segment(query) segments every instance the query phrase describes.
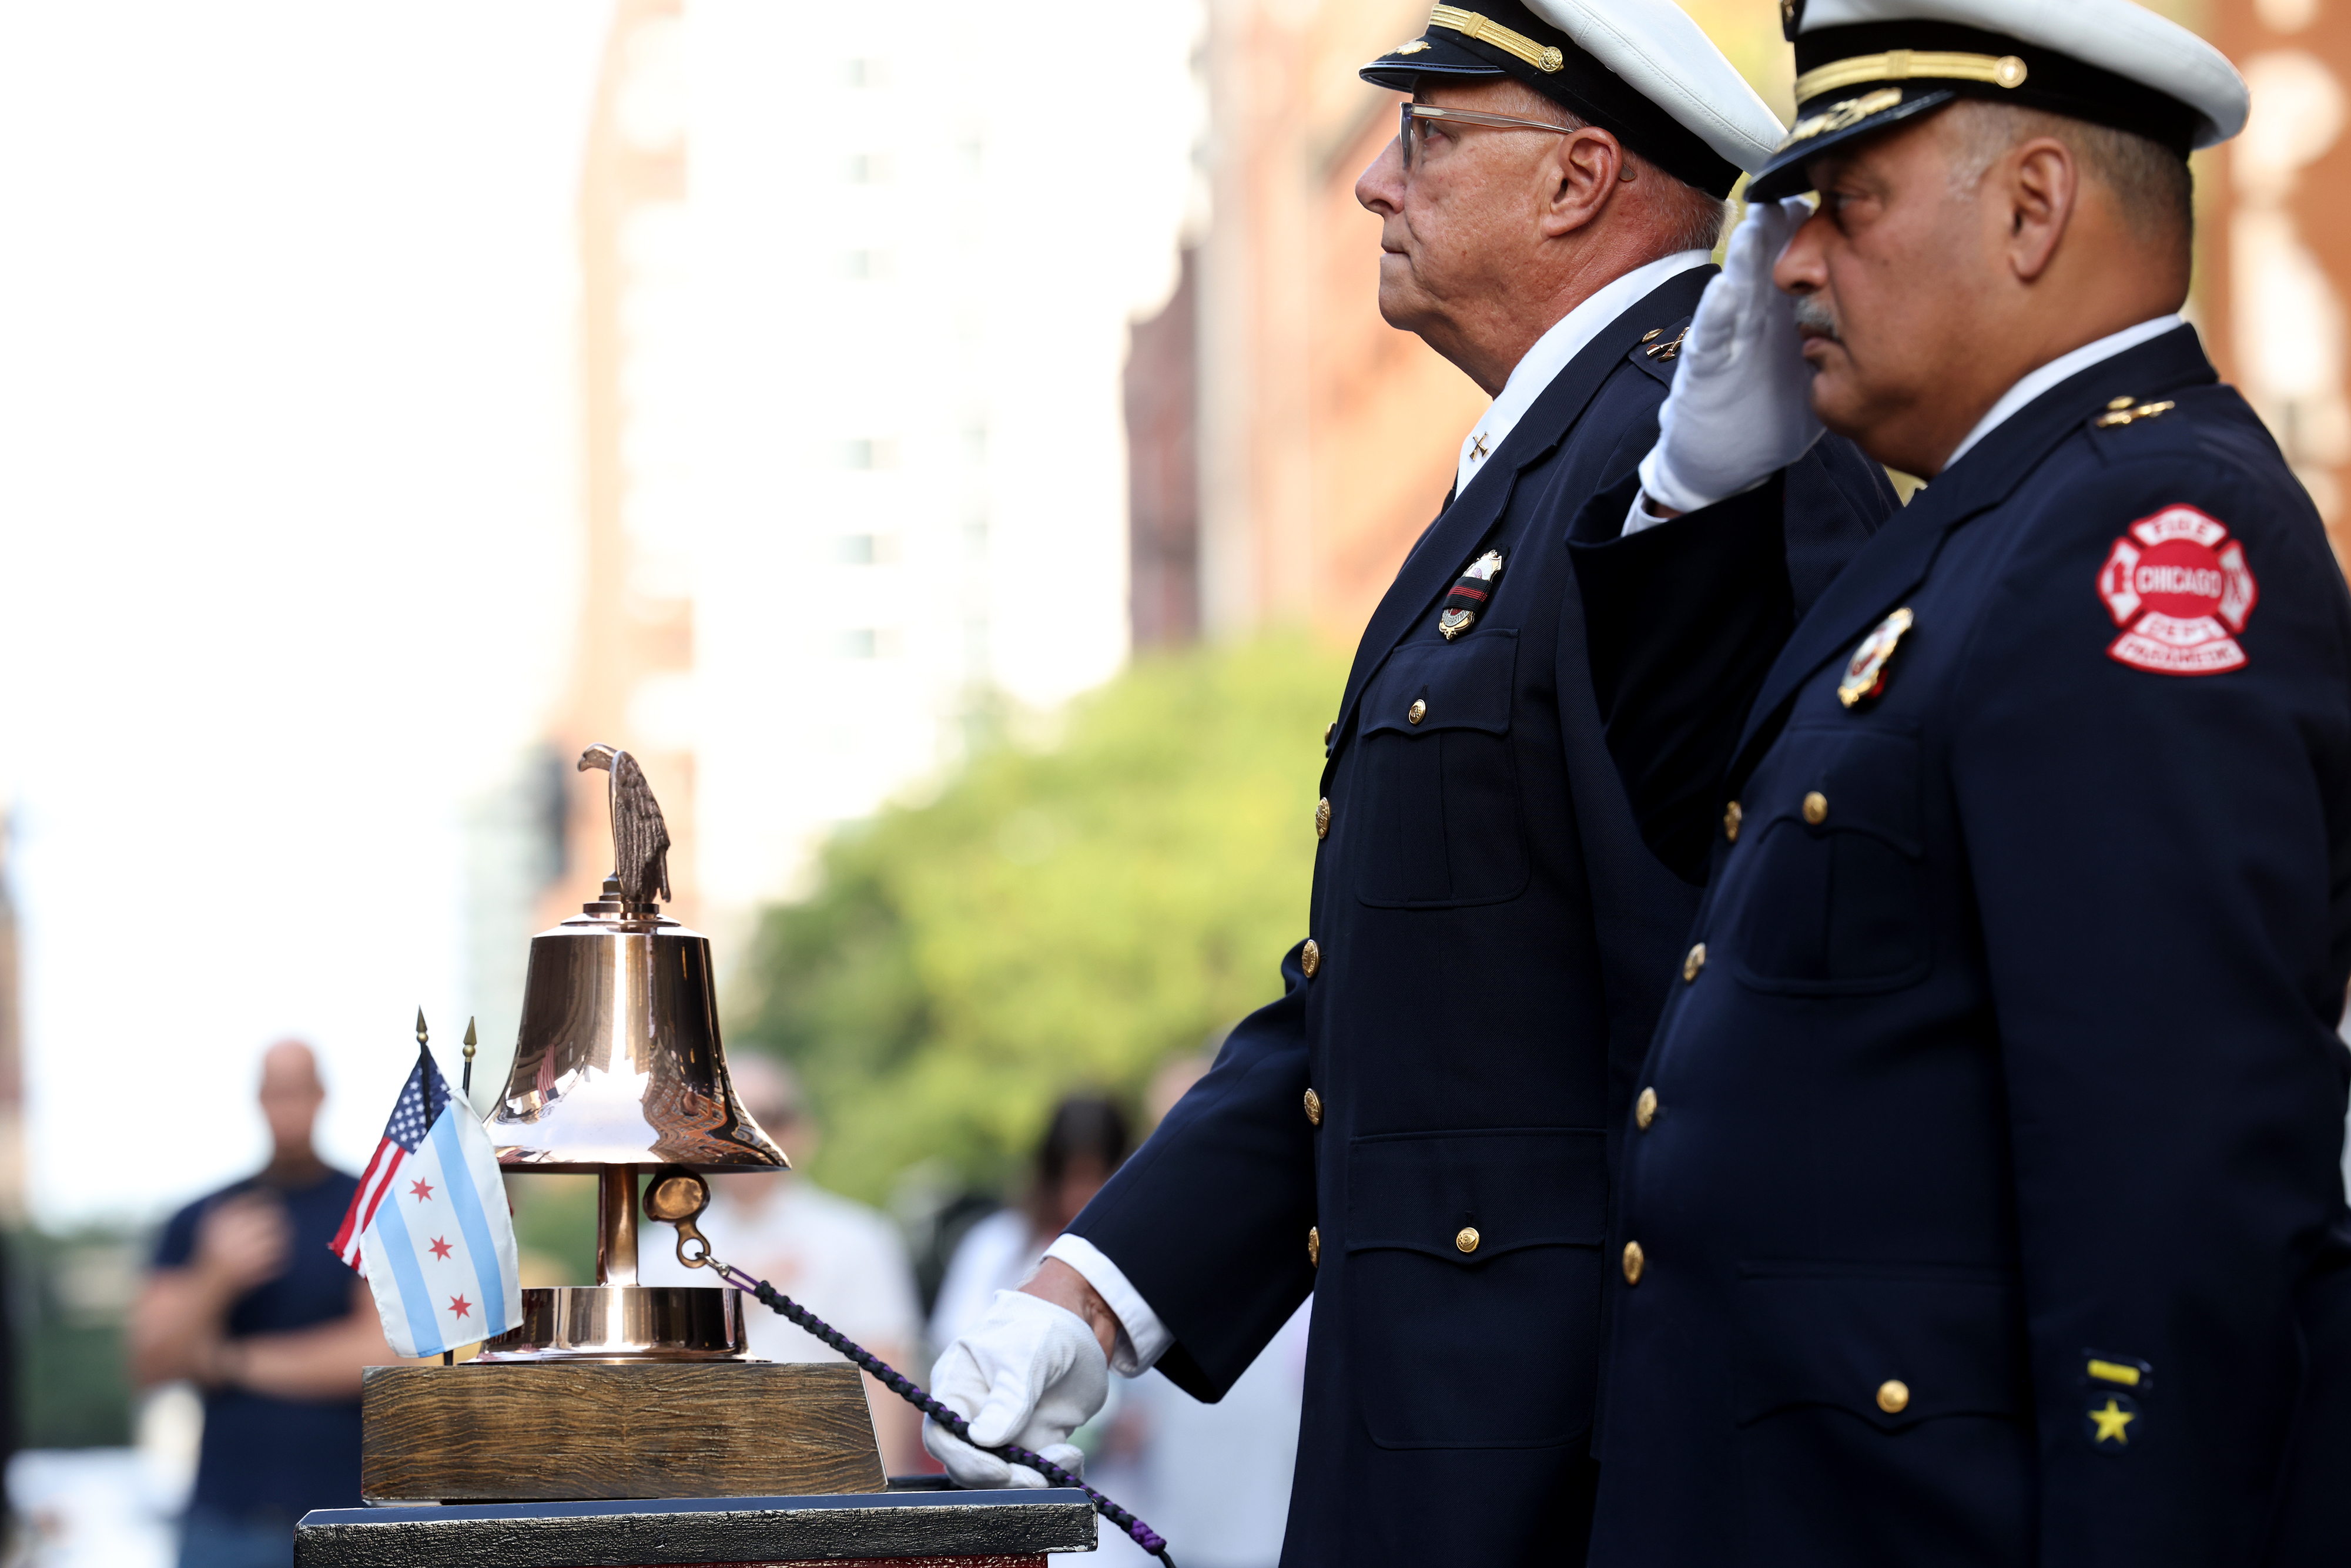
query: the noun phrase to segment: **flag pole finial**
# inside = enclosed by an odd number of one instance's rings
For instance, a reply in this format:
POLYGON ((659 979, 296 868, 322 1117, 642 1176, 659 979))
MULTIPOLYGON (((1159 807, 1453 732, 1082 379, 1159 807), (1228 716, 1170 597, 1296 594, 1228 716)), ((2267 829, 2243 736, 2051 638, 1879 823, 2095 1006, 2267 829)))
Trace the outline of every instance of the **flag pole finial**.
POLYGON ((425 1019, 420 1007, 417 1013, 415 1028, 415 1035, 421 1050, 428 1044, 428 1031, 425 1019))
POLYGON ((472 1067, 476 1053, 477 1042, 475 1021, 470 1015, 463 1043, 464 1064, 462 1091, 469 1096, 472 1067))

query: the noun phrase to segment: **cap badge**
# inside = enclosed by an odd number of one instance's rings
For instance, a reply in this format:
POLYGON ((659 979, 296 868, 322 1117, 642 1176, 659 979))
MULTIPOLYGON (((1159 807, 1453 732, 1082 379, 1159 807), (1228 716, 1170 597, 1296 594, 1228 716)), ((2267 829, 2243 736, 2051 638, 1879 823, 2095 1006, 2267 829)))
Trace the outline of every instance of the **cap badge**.
POLYGON ((1416 37, 1395 47, 1391 53, 1395 55, 1408 56, 1426 51, 1433 46, 1425 38, 1416 37))
POLYGON ((1563 67, 1564 57, 1559 47, 1544 46, 1476 12, 1441 3, 1433 7, 1428 25, 1446 27, 1500 49, 1547 73, 1556 72, 1563 67))
POLYGON ((1842 705, 1849 710, 1878 697, 1885 688, 1886 666, 1903 636, 1914 623, 1913 612, 1906 607, 1896 609, 1865 637, 1855 649, 1838 685, 1836 693, 1842 705))
POLYGON ((2114 544, 2096 578, 2097 591, 2121 633, 2106 651, 2116 662, 2153 673, 2186 677, 2223 673, 2245 666, 2249 658, 2232 634, 2242 632, 2259 598, 2241 542, 2231 538, 2227 527, 2193 507, 2181 504, 2134 523, 2114 544))
POLYGON ((1780 152, 1813 137, 1847 128, 1874 114, 1899 106, 1905 99, 1902 89, 1886 88, 1839 103, 1820 113, 1801 118, 1780 144, 1780 152))
POLYGON ((1438 630, 1448 643, 1469 629, 1489 602, 1494 583, 1503 570, 1504 559, 1500 552, 1489 550, 1467 568, 1447 596, 1438 619, 1438 630))

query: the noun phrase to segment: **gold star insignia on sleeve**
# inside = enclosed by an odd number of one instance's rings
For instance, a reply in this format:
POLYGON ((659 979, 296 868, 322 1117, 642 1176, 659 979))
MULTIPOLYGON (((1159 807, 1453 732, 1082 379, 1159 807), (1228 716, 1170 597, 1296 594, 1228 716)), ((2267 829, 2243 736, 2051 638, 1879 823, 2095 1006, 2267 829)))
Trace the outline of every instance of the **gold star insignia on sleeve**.
POLYGON ((2095 1427, 2094 1442, 2102 1444, 2109 1440, 2125 1447, 2128 1440, 2126 1428, 2136 1417, 2135 1412, 2122 1408, 2116 1399, 2109 1396, 2103 1408, 2094 1408, 2085 1413, 2095 1427))

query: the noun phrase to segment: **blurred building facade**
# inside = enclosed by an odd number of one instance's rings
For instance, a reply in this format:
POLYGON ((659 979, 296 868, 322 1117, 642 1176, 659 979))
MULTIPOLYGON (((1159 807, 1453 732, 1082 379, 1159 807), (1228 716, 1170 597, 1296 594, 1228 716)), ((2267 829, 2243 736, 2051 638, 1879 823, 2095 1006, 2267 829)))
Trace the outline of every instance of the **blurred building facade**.
POLYGON ((532 913, 543 926, 571 913, 611 858, 598 781, 569 777, 569 760, 592 740, 624 746, 642 758, 671 826, 672 914, 718 936, 723 965, 758 907, 799 889, 825 835, 952 766, 980 727, 1052 706, 1111 675, 1128 649, 1127 514, 1120 372, 1128 320, 1156 312, 1178 293, 1181 238, 1202 207, 1191 153, 1201 134, 1197 0, 1113 14, 1066 37, 1016 29, 947 0, 824 16, 758 0, 613 0, 580 187, 583 579, 569 691, 549 721, 547 758, 518 768, 507 799, 483 803, 483 841, 545 832, 545 807, 557 805, 559 853, 483 853, 472 945, 477 995, 517 988, 496 956, 522 938, 509 890, 521 867, 540 868, 532 913))
POLYGON ((2218 0, 2204 25, 2210 37, 2235 61, 2252 87, 2252 113, 2244 134, 2200 161, 2200 322, 2226 378, 2237 384, 2266 422, 2326 519, 2339 559, 2351 559, 2351 518, 2345 507, 2351 466, 2351 403, 2346 403, 2344 289, 2351 284, 2351 218, 2335 194, 2351 171, 2351 141, 2346 141, 2346 77, 2351 77, 2351 5, 2345 0, 2218 0))
POLYGON ((10 875, 10 819, 5 806, 0 806, 0 1228, 14 1230, 26 1219, 26 1180, 22 1040, 21 961, 18 920, 10 875))

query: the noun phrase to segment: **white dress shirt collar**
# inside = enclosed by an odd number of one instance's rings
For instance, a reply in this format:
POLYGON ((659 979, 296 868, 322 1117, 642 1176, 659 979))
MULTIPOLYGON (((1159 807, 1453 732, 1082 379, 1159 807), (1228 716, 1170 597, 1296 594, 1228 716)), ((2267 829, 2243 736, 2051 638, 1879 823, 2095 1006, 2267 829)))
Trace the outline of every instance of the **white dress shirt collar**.
POLYGON ((2085 370, 2183 325, 2182 319, 2177 313, 2168 313, 2087 343, 2029 372, 1997 401, 1944 462, 1945 472, 2002 423, 2052 388, 2085 370))
POLYGON ((1456 497, 1467 490, 1527 411, 1558 374, 1595 335, 1625 310, 1672 277, 1711 262, 1708 251, 1689 250, 1662 257, 1618 277, 1588 297, 1545 332, 1514 367, 1502 391, 1462 443, 1457 473, 1456 497))

